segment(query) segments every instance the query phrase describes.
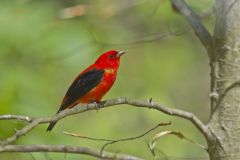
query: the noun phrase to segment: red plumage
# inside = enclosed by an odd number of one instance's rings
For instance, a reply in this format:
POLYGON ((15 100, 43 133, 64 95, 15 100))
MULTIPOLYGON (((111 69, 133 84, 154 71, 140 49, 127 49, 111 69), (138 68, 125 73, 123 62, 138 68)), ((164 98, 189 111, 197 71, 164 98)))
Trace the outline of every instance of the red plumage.
MULTIPOLYGON (((93 64, 88 67, 78 75, 69 88, 64 97, 62 101, 62 103, 57 113, 67 108, 71 108, 80 103, 85 104, 95 102, 100 102, 102 98, 110 89, 114 83, 116 78, 117 73, 120 62, 120 56, 124 54, 126 52, 122 51, 119 51, 111 50, 109 51, 104 53, 96 60, 94 64, 93 64)), ((48 128, 47 127, 47 131, 51 131, 57 122, 51 122, 48 128)))

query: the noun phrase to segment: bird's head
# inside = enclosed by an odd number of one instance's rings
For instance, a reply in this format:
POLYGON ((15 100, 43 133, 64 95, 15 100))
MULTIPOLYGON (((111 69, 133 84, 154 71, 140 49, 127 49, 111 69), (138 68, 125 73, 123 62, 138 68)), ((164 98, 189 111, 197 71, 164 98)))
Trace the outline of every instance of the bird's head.
POLYGON ((112 50, 108 51, 104 53, 96 60, 95 64, 100 67, 105 68, 118 68, 118 67, 120 63, 120 58, 125 52, 126 51, 121 51, 112 50))

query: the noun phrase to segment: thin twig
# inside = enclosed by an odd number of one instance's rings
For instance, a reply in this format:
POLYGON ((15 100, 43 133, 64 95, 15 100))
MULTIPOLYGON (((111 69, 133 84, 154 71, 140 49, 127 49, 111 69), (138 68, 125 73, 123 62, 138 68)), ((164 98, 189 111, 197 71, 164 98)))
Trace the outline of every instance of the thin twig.
POLYGON ((102 154, 104 150, 108 145, 120 142, 134 140, 138 139, 143 137, 154 130, 160 127, 160 126, 164 126, 169 125, 172 123, 170 122, 166 123, 160 123, 155 126, 152 128, 141 134, 140 135, 128 138, 124 138, 115 140, 110 139, 96 138, 95 138, 84 136, 79 135, 79 134, 67 132, 63 132, 63 133, 71 136, 76 137, 92 140, 97 141, 103 141, 108 142, 104 144, 101 149, 100 154, 102 154))
POLYGON ((143 137, 152 131, 156 129, 161 126, 169 125, 172 123, 170 122, 166 123, 160 123, 158 124, 154 127, 150 129, 144 133, 140 135, 134 137, 126 138, 115 140, 111 141, 113 142, 108 142, 103 145, 101 149, 100 154, 102 154, 104 150, 108 145, 120 142, 133 140, 138 139, 143 137))
POLYGON ((98 44, 103 45, 110 46, 108 45, 115 46, 124 46, 141 45, 146 43, 150 43, 158 41, 168 37, 181 35, 183 33, 181 32, 171 32, 167 31, 169 32, 165 32, 158 34, 145 35, 144 38, 140 37, 136 37, 131 39, 137 39, 135 40, 124 42, 109 42, 101 40, 95 38, 95 40, 98 44))
POLYGON ((96 141, 101 141, 110 142, 115 140, 110 139, 96 138, 86 136, 82 136, 78 134, 69 132, 63 131, 64 134, 69 135, 75 137, 86 139, 96 141))

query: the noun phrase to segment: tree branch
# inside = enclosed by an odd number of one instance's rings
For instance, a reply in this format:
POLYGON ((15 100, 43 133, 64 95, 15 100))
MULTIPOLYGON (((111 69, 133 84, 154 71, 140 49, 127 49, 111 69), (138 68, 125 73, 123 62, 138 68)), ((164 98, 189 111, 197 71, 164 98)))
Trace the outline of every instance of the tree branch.
POLYGON ((0 146, 0 152, 54 152, 67 153, 71 153, 82 154, 100 158, 102 159, 115 160, 142 160, 142 159, 137 157, 123 154, 118 154, 110 152, 105 152, 105 151, 101 154, 100 155, 100 150, 93 149, 86 147, 74 146, 76 147, 64 145, 22 145, 6 145, 4 146, 0 146))
MULTIPOLYGON (((136 100, 124 97, 121 98, 113 99, 112 100, 104 101, 101 106, 101 108, 109 107, 111 106, 123 104, 127 104, 132 106, 144 108, 154 109, 169 115, 183 118, 192 122, 205 137, 208 140, 212 138, 212 135, 207 126, 196 116, 192 113, 184 111, 177 109, 170 108, 156 103, 151 100, 136 100)), ((61 112, 51 117, 31 118, 29 119, 33 119, 32 122, 16 132, 15 134, 5 140, 5 141, 1 142, 1 145, 7 145, 12 143, 18 139, 20 137, 24 135, 40 124, 47 123, 54 121, 57 121, 67 116, 91 110, 95 110, 99 108, 98 104, 92 103, 91 104, 79 105, 71 109, 68 109, 61 112)), ((12 117, 17 117, 14 115, 12 115, 12 117)))
POLYGON ((0 115, 0 120, 17 120, 21 121, 32 122, 33 120, 33 118, 28 116, 24 116, 14 115, 0 115))
MULTIPOLYGON (((213 46, 212 41, 212 37, 210 34, 201 22, 200 18, 187 4, 184 0, 171 0, 173 7, 177 9, 187 20, 191 26, 192 28, 195 32, 197 36, 205 48, 209 51, 211 50, 213 46)), ((210 52, 208 52, 210 59, 211 57, 210 52)))

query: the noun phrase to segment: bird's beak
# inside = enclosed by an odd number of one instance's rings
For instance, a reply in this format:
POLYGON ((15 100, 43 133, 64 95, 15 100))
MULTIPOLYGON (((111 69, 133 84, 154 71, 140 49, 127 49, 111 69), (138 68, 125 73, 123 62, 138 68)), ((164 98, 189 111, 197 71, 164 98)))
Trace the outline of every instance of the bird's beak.
POLYGON ((124 51, 118 51, 117 57, 120 57, 127 52, 124 51))

